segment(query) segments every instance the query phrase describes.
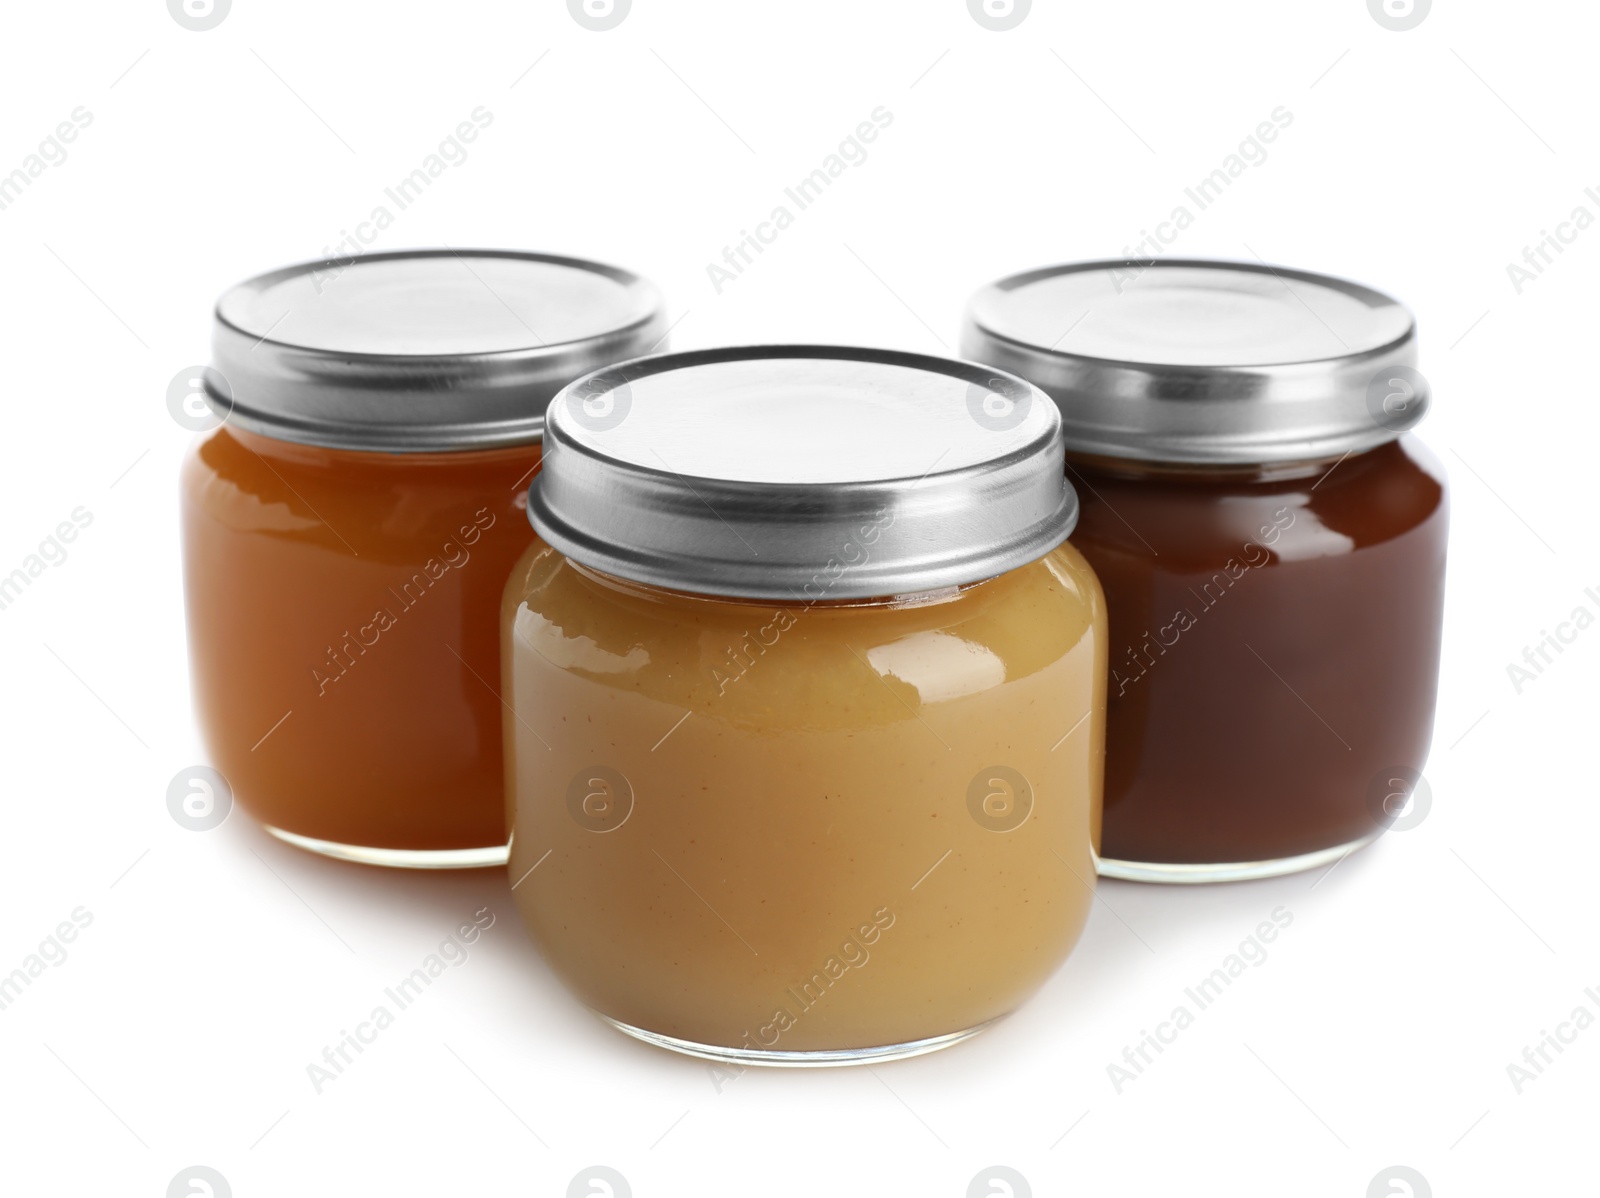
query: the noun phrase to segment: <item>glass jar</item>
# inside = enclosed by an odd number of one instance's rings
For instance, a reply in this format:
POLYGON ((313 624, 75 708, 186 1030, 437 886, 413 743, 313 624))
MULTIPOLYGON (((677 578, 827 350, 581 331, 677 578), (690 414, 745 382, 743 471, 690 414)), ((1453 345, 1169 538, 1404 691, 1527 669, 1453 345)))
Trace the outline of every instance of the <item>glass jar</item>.
POLYGON ((1446 481, 1436 460, 1406 430, 1421 419, 1431 393, 1415 366, 1415 322, 1407 308, 1385 295, 1343 280, 1261 265, 1171 260, 1077 264, 1014 276, 976 294, 968 313, 963 352, 1026 376, 1056 398, 1065 419, 1068 473, 1082 491, 1083 510, 1075 541, 1102 579, 1110 609, 1110 682, 1102 875, 1148 881, 1217 881, 1276 875, 1328 864, 1377 837, 1402 813, 1428 754, 1437 688, 1447 533, 1446 481))
POLYGON ((327 855, 376 864, 438 868, 502 864, 506 857, 496 614, 505 575, 534 538, 526 522, 524 484, 539 467, 544 407, 560 386, 597 365, 646 352, 664 337, 664 313, 655 288, 628 272, 572 259, 494 251, 413 251, 303 264, 252 279, 227 292, 217 304, 213 361, 202 380, 214 427, 190 450, 181 474, 181 506, 189 644, 196 713, 209 755, 241 806, 283 840, 327 855))
POLYGON ((521 915, 551 966, 587 1005, 625 1032, 677 1051, 744 1064, 830 1064, 908 1056, 961 1040, 1015 1008, 1062 963, 1083 928, 1091 901, 1102 779, 1106 614, 1094 573, 1068 543, 1078 502, 1060 469, 1060 417, 1028 384, 965 364, 876 350, 773 346, 670 355, 600 372, 572 385, 550 406, 544 470, 529 488, 529 514, 541 537, 512 572, 502 622, 512 882, 521 915))

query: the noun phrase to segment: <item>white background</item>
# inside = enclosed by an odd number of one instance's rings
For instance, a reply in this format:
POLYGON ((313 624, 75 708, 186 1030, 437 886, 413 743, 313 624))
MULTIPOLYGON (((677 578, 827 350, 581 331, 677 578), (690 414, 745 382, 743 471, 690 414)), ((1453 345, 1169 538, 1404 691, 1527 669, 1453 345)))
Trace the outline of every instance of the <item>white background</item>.
POLYGON ((159 1197, 182 1167, 212 1165, 238 1195, 562 1193, 585 1166, 618 1168, 637 1194, 961 1194, 988 1165, 1019 1169, 1035 1193, 1362 1195, 1387 1166, 1414 1167, 1438 1195, 1594 1192, 1600 1027, 1588 1029, 1519 1095, 1505 1068, 1600 986, 1594 891, 1598 631, 1588 630, 1518 695, 1506 666, 1580 605, 1600 615, 1595 529, 1595 279, 1600 229, 1587 229, 1519 295, 1505 267, 1581 204, 1598 217, 1593 6, 1443 1, 1411 32, 1383 29, 1360 0, 1038 4, 1014 31, 985 30, 958 0, 785 4, 642 1, 609 33, 583 29, 560 3, 241 0, 215 30, 186 31, 158 1, 7 5, 0 41, 0 174, 9 173, 78 105, 94 120, 0 216, 6 436, 0 442, 0 574, 15 568, 79 505, 94 521, 1 617, 6 832, 0 845, 0 974, 12 970, 78 906, 94 921, 0 1018, 0 1190, 159 1197), (1451 472, 1454 504, 1445 654, 1426 820, 1321 875, 1183 890, 1108 883, 1071 963, 1017 1016, 957 1050, 871 1070, 751 1071, 717 1089, 703 1064, 639 1046, 604 1027, 564 993, 524 940, 501 872, 428 877, 333 864, 277 845, 237 812, 215 832, 186 832, 165 811, 168 780, 202 758, 188 703, 176 519, 176 468, 190 438, 166 413, 168 380, 206 355, 210 303, 232 281, 331 248, 479 104, 495 117, 478 142, 370 247, 504 245, 591 256, 639 269, 668 293, 678 348, 757 340, 839 341, 948 352, 969 290, 1005 272, 1058 260, 1122 254, 1281 105, 1294 122, 1168 252, 1268 260, 1344 274, 1393 290, 1418 310, 1437 406, 1421 432, 1451 472), (482 942, 319 1096, 305 1069, 469 913, 487 904, 498 920, 482 942), (1105 1070, 1279 904, 1294 924, 1138 1081, 1116 1093, 1105 1070), (857 164, 720 295, 705 270, 881 104, 894 120, 857 164))

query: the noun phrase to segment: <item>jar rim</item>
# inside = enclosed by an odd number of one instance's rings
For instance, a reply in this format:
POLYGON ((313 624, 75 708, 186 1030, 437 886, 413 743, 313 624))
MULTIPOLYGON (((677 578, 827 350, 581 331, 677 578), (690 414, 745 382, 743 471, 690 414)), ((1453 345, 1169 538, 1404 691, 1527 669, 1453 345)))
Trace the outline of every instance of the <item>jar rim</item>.
POLYGON ((1256 262, 1199 259, 1077 261, 1007 276, 977 291, 968 303, 961 340, 963 354, 1020 374, 1042 388, 1061 408, 1069 451, 1148 461, 1203 464, 1256 464, 1337 456, 1390 442, 1422 420, 1431 400, 1431 387, 1417 369, 1416 320, 1408 307, 1385 293, 1344 278, 1256 262))
POLYGON ((1079 505, 1063 468, 1060 416, 1046 396, 1021 379, 975 364, 893 350, 818 345, 769 345, 723 348, 655 356, 601 369, 563 388, 547 411, 542 470, 529 486, 528 516, 539 536, 575 560, 621 578, 695 593, 801 602, 924 592, 992 577, 1042 557, 1068 537, 1079 505))
POLYGON ((664 303, 655 285, 627 270, 578 258, 514 250, 433 248, 389 251, 302 262, 252 277, 225 291, 214 308, 212 358, 203 375, 207 403, 224 420, 267 437, 329 448, 404 453, 452 451, 538 443, 542 438, 545 406, 562 385, 596 367, 657 349, 668 331, 664 303))

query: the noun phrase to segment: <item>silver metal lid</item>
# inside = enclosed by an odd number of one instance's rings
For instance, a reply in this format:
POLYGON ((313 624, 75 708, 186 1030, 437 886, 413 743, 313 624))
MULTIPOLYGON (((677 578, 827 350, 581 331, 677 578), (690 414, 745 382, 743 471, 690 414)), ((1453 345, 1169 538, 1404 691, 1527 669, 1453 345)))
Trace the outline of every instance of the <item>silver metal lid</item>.
POLYGON ((960 344, 964 355, 1022 375, 1051 395, 1062 410, 1067 448, 1072 452, 1169 462, 1244 464, 1314 459, 1367 449, 1393 439, 1422 419, 1431 397, 1427 382, 1416 369, 1416 327, 1412 312, 1390 296, 1343 279, 1256 263, 1160 259, 1153 262, 1101 261, 1058 266, 1007 277, 977 292, 969 304, 960 344))
POLYGON ((1064 541, 1077 520, 1078 498, 1064 476, 1060 416, 1046 396, 1024 381, 983 366, 900 352, 831 346, 760 346, 689 352, 642 359, 595 372, 563 389, 548 409, 542 470, 529 487, 528 517, 542 538, 579 563, 622 578, 695 593, 801 602, 902 595, 980 581, 1037 559, 1064 541))
POLYGON ((376 253, 350 259, 307 262, 258 276, 228 290, 216 305, 212 364, 204 374, 208 401, 217 413, 239 427, 281 440, 338 448, 392 452, 448 451, 538 442, 550 398, 569 381, 601 365, 649 353, 664 339, 667 320, 656 287, 625 270, 577 259, 511 251, 439 249, 376 253))

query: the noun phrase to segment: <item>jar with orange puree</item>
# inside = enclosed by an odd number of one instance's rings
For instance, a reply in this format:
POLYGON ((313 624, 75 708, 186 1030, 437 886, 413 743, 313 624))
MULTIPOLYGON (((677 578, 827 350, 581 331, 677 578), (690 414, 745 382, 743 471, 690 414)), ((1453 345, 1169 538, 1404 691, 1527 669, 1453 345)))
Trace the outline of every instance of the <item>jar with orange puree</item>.
POLYGON ((597 366, 648 351, 664 337, 663 307, 653 286, 624 271, 572 259, 496 251, 416 251, 303 264, 258 277, 227 292, 217 304, 213 360, 202 376, 211 429, 184 462, 181 497, 189 643, 196 714, 212 760, 241 805, 285 841, 333 856, 386 865, 438 867, 500 864, 506 856, 496 615, 506 572, 534 539, 525 519, 523 487, 539 465, 544 409, 560 386, 597 366))
POLYGON ((1061 418, 1044 394, 1016 378, 967 364, 882 350, 761 346, 669 355, 602 370, 566 388, 548 409, 544 467, 529 487, 528 515, 540 536, 516 564, 504 599, 502 633, 512 883, 521 913, 543 955, 581 1000, 624 1032, 678 1051, 741 1063, 812 1065, 877 1060, 929 1051, 961 1040, 1017 1007, 1065 960, 1088 917, 1101 812, 1107 617, 1097 578, 1069 543, 1078 501, 1061 468, 1061 418))

